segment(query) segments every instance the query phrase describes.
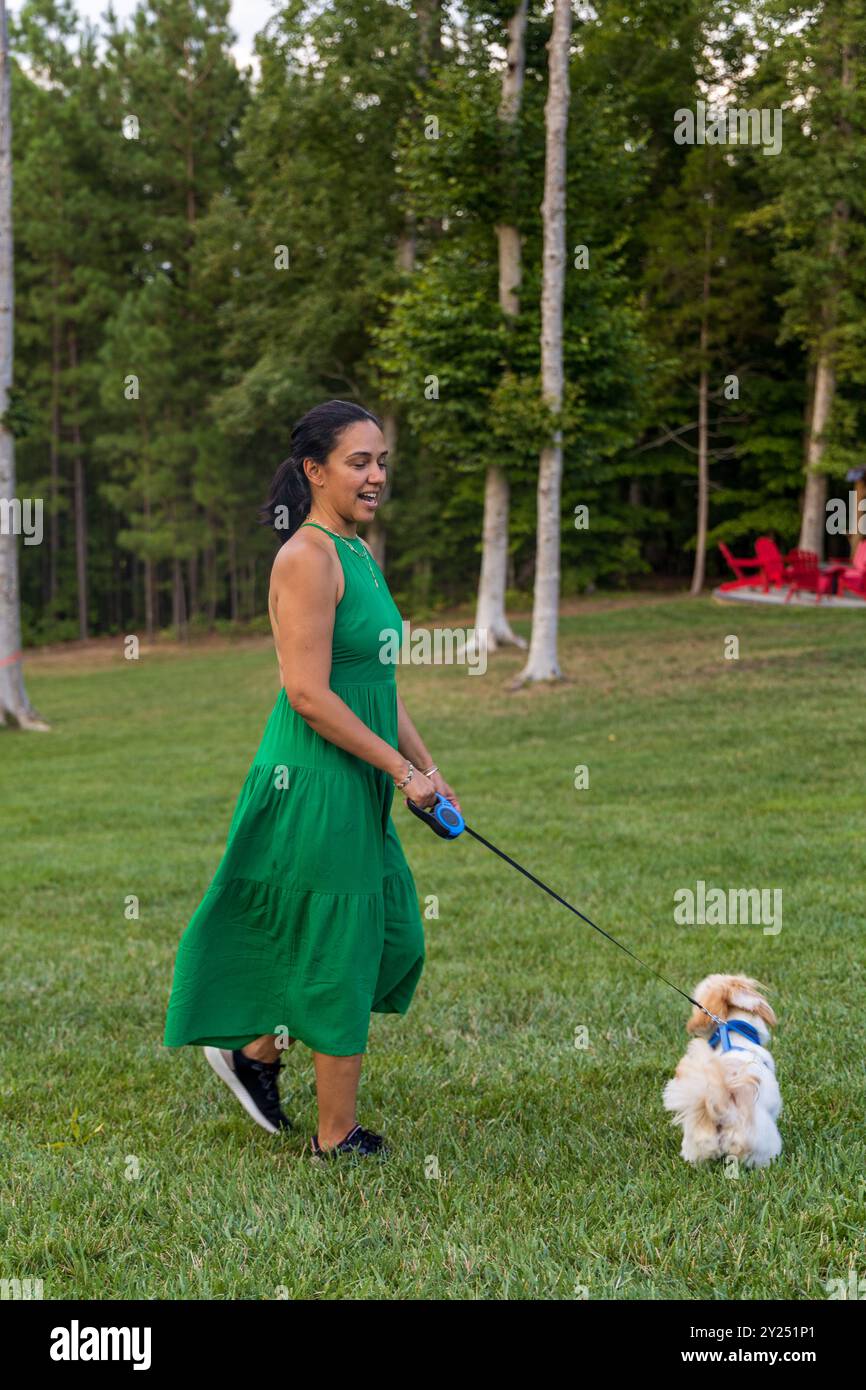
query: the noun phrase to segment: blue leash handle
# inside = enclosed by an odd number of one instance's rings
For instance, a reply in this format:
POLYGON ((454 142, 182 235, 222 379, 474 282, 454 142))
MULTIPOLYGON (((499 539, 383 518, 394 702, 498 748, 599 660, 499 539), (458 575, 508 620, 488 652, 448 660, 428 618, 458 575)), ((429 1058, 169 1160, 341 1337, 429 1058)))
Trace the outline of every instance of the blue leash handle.
POLYGON ((437 802, 430 811, 420 808, 407 797, 407 804, 410 810, 430 827, 440 837, 450 840, 457 838, 465 828, 463 817, 449 801, 441 794, 437 794, 437 802))

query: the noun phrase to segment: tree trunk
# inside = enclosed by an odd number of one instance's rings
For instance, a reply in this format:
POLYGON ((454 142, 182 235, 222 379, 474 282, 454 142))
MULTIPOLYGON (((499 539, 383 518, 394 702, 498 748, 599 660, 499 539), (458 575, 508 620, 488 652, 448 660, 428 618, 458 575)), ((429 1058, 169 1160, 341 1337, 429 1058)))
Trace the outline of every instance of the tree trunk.
POLYGON ((442 0, 417 0, 416 13, 419 29, 419 59, 417 71, 419 79, 424 83, 429 78, 430 66, 436 64, 441 58, 442 0))
MULTIPOLYGON (((76 564, 76 583, 80 641, 88 640, 87 544, 87 530, 85 476, 78 406, 77 382, 72 388, 73 485, 76 564)), ((69 361, 74 383, 78 365, 78 349, 76 332, 73 328, 69 334, 68 343, 69 361)))
MULTIPOLYGON (((708 372, 704 368, 699 375, 698 424, 698 483, 696 549, 690 592, 690 596, 700 596, 704 586, 706 569, 706 542, 708 527, 709 481, 708 448, 708 372)), ((703 339, 705 325, 701 324, 701 334, 703 339)))
MULTIPOLYGON (((418 481, 416 486, 415 501, 421 515, 425 517, 434 515, 436 500, 433 485, 433 472, 429 457, 429 447, 422 442, 418 445, 417 468, 418 481)), ((431 603, 433 574, 432 557, 427 547, 418 551, 412 565, 412 582, 413 602, 415 606, 425 608, 431 603)))
MULTIPOLYGON (((149 640, 153 640, 159 615, 158 610, 158 599, 156 587, 156 579, 154 563, 149 553, 145 553, 144 561, 145 632, 149 640)), ((146 521, 146 529, 149 536, 150 530, 151 504, 149 494, 146 490, 143 509, 146 521)))
POLYGON ((188 637, 186 599, 181 560, 176 554, 173 558, 172 577, 172 621, 178 638, 186 641, 188 637))
POLYGON ((148 559, 145 563, 147 576, 147 591, 149 598, 148 636, 152 639, 156 637, 161 621, 159 575, 159 565, 158 561, 148 559))
POLYGON ((119 621, 121 630, 125 635, 139 627, 139 617, 140 611, 138 602, 139 584, 140 575, 143 571, 143 563, 135 553, 129 552, 130 593, 129 598, 129 617, 127 618, 122 608, 119 621))
MULTIPOLYGON (((441 59, 442 0, 421 0, 415 9, 419 31, 417 76, 420 84, 428 82, 431 66, 441 59)), ((417 247, 417 224, 414 211, 407 209, 404 216, 404 225, 397 244, 395 258, 397 269, 410 275, 415 270, 417 247)), ((370 546, 379 568, 385 573, 386 549, 386 530, 382 510, 378 510, 364 532, 364 538, 370 546)), ((382 414, 383 433, 389 454, 388 491, 390 492, 392 472, 398 437, 398 424, 396 412, 390 408, 382 414)))
POLYGON ((691 596, 699 596, 704 586, 706 566, 706 542, 708 527, 709 497, 708 420, 708 388, 709 305, 711 282, 711 214, 709 206, 706 213, 705 250, 699 349, 700 359, 698 410, 698 493, 695 561, 690 591, 691 596))
POLYGON ((61 340, 62 327, 57 306, 60 300, 59 283, 55 268, 55 274, 53 282, 54 306, 52 321, 50 448, 51 510, 49 538, 49 568, 48 603, 50 611, 54 612, 58 597, 58 566, 60 542, 59 520, 60 468, 59 462, 61 426, 60 407, 61 340))
MULTIPOLYGON (((563 392, 563 307, 565 274, 566 152, 569 100, 569 59, 572 15, 570 0, 554 0, 553 30, 548 44, 549 80, 545 114, 546 143, 544 196, 542 206, 543 230, 543 274, 541 304, 541 356, 543 401, 557 416, 561 409, 563 392)), ((532 630, 528 659, 515 684, 561 678, 557 652, 561 532, 562 431, 556 419, 549 442, 541 448, 537 495, 538 527, 532 630)))
MULTIPOLYGON (((508 644, 526 648, 526 640, 514 633, 507 618, 505 603, 507 576, 510 486, 504 471, 496 465, 491 465, 486 474, 482 543, 482 557, 475 620, 476 633, 485 632, 488 652, 508 644)), ((521 0, 508 23, 507 65, 504 72, 498 116, 503 128, 503 145, 507 147, 520 110, 525 71, 525 37, 528 0, 521 0)), ((518 227, 502 222, 495 227, 498 244, 499 270, 498 292, 500 308, 507 317, 515 319, 519 313, 519 291, 522 279, 521 242, 518 227)))
POLYGON ((237 622, 239 613, 236 539, 235 534, 234 523, 230 522, 228 529, 228 558, 230 601, 230 615, 232 622, 237 622))
POLYGON ((257 567, 255 557, 250 557, 247 563, 246 598, 244 615, 245 619, 250 619, 255 612, 256 578, 256 571, 257 567))
MULTIPOLYGON (((805 460, 806 478, 804 489, 799 547, 816 553, 820 559, 825 555, 827 475, 819 470, 826 446, 823 436, 831 414, 835 393, 834 337, 836 324, 837 298, 841 288, 838 275, 835 284, 823 300, 821 308, 821 330, 814 356, 815 379, 812 414, 805 460)), ((832 208, 829 254, 840 270, 844 259, 842 232, 849 215, 848 203, 843 199, 838 199, 832 208)), ((853 80, 850 44, 843 42, 841 48, 841 85, 844 92, 852 90, 853 80)), ((852 129, 844 116, 840 123, 843 132, 850 136, 852 129)))
MULTIPOLYGON (((0 425, 0 726, 8 725, 31 731, 46 731, 49 727, 30 704, 23 681, 17 539, 11 506, 16 496, 14 436, 4 425, 0 425)), ((14 275, 12 205, 12 148, 9 50, 5 0, 0 0, 0 417, 4 416, 8 407, 13 378, 14 275)))
MULTIPOLYGON (((205 606, 208 629, 212 630, 216 621, 217 599, 216 554, 215 543, 211 539, 205 549, 204 559, 205 606)), ((208 509, 207 516, 207 530, 210 537, 214 536, 214 518, 212 512, 208 509)))
POLYGON ((860 534, 859 527, 860 519, 866 515, 866 479, 857 479, 855 486, 856 498, 856 508, 855 512, 856 524, 856 529, 848 535, 849 542, 850 558, 853 562, 859 545, 864 538, 860 534))
MULTIPOLYGON (((508 567, 508 527, 510 486, 505 472, 497 466, 490 466, 486 473, 482 541, 482 555, 475 618, 476 633, 486 632, 487 652, 493 651, 507 643, 526 648, 526 640, 512 632, 505 611, 505 595, 508 567)), ((473 642, 469 645, 474 649, 479 643, 473 642)))
POLYGON ((806 456, 806 480, 804 490, 799 548, 816 552, 819 558, 823 558, 826 521, 827 478, 825 473, 815 471, 822 459, 825 447, 822 436, 829 418, 835 391, 835 376, 830 352, 825 340, 819 350, 815 366, 815 382, 811 423, 806 456))
POLYGON ((199 558, 197 549, 194 549, 188 560, 189 590, 189 617, 194 620, 198 615, 199 609, 198 562, 199 558))

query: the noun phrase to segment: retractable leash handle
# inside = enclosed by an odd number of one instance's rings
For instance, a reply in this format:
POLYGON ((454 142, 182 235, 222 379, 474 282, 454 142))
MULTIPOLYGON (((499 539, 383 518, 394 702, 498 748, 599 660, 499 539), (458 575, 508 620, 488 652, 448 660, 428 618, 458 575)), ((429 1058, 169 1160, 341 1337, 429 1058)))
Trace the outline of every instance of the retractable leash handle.
POLYGON ((465 826, 462 816, 450 802, 441 794, 437 794, 437 802, 431 810, 422 809, 407 797, 407 804, 410 810, 440 837, 450 840, 457 838, 463 831, 465 826))

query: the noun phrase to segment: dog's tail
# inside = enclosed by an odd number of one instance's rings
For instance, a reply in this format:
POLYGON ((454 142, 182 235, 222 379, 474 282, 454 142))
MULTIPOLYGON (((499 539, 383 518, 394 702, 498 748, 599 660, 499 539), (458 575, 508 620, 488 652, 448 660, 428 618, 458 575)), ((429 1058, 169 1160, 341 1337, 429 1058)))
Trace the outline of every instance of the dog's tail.
POLYGON ((674 1078, 664 1087, 663 1102, 666 1109, 673 1112, 673 1123, 684 1127, 683 1156, 693 1163, 730 1154, 743 1158, 749 1152, 756 1100, 760 1084, 753 1060, 728 1053, 717 1054, 704 1039, 694 1039, 678 1065, 674 1078))

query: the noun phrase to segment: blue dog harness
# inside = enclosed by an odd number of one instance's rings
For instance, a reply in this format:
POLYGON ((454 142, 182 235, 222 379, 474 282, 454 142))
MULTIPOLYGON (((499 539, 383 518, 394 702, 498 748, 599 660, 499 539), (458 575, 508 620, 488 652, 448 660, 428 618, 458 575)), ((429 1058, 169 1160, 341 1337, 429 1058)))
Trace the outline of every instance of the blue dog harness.
POLYGON ((739 1050, 750 1051, 730 1042, 729 1032, 739 1033, 757 1045, 762 1046, 759 1033, 753 1025, 741 1020, 733 1020, 729 1022, 721 1022, 708 1040, 709 1045, 714 1048, 721 1042, 722 1051, 739 1050))

